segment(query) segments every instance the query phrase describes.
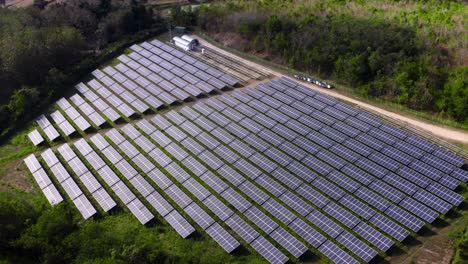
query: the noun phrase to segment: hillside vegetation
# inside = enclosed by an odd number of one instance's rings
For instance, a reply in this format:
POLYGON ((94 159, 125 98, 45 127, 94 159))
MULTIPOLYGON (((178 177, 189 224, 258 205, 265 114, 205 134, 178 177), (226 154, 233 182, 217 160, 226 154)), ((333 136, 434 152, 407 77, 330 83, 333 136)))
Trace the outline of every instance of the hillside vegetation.
POLYGON ((235 260, 250 263, 256 259, 252 256, 238 257, 226 253, 209 238, 201 235, 191 239, 183 239, 167 225, 155 224, 149 227, 142 225, 130 214, 116 211, 102 219, 83 221, 81 216, 76 211, 73 204, 66 202, 52 208, 42 195, 30 194, 17 190, 13 191, 0 191, 0 263, 133 263, 137 264, 148 263, 227 263, 235 260))
POLYGON ((126 44, 139 37, 138 33, 143 32, 148 29, 160 30, 165 27, 160 18, 149 9, 143 6, 124 1, 98 0, 75 0, 49 6, 42 10, 37 8, 15 9, 0 9, 0 138, 16 128, 23 125, 29 119, 36 116, 46 107, 80 79, 106 60, 116 56, 117 52, 121 52, 126 44))
MULTIPOLYGON (((413 109, 452 119, 461 123, 468 124, 468 92, 466 38, 468 33, 466 22, 468 7, 461 1, 376 1, 349 1, 301 0, 291 1, 266 0, 262 1, 228 1, 203 7, 195 12, 199 29, 217 40, 237 49, 255 54, 267 59, 352 87, 356 93, 366 97, 379 98, 406 106, 413 109)), ((190 24, 192 13, 179 12, 175 19, 178 23, 190 24)))

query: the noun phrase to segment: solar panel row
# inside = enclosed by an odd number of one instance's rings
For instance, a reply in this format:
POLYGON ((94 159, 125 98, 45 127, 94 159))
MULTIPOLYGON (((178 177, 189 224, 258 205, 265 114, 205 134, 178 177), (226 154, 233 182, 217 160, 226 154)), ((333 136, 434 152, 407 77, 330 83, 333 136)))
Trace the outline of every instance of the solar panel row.
POLYGON ((60 135, 53 125, 50 122, 47 118, 46 116, 42 115, 36 119, 36 122, 46 135, 49 140, 52 141, 53 141, 59 137, 60 135))
MULTIPOLYGON (((91 126, 87 120, 69 103, 67 99, 62 98, 56 103, 62 111, 66 113, 66 114, 72 121, 80 130, 85 131, 91 127, 91 126)), ((71 125, 59 111, 54 112, 50 115, 58 125, 67 136, 74 132, 75 130, 71 125)))
POLYGON ((33 177, 51 205, 55 205, 64 200, 56 188, 47 174, 42 167, 37 159, 33 153, 26 158, 25 157, 24 161, 26 165, 33 176, 33 177))
POLYGON ((82 215, 84 219, 87 219, 93 215, 97 212, 96 210, 88 199, 78 186, 75 181, 60 162, 56 156, 51 149, 48 149, 42 153, 41 156, 60 184, 82 215))

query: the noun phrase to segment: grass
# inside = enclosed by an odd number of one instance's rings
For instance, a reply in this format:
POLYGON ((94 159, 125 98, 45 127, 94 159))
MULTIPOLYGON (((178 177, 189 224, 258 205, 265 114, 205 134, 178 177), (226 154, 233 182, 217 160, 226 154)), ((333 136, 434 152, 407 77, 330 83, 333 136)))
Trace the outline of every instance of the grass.
POLYGON ((31 143, 27 134, 32 130, 33 126, 25 129, 17 134, 8 142, 0 147, 0 181, 9 172, 6 170, 10 167, 8 165, 15 162, 20 159, 25 157, 30 154, 36 151, 43 149, 43 147, 36 147, 31 143))
MULTIPOLYGON (((337 91, 345 95, 390 111, 401 112, 413 118, 421 119, 425 121, 429 121, 441 125, 445 125, 453 128, 468 129, 468 123, 462 123, 446 118, 433 115, 429 113, 414 110, 400 104, 389 102, 385 100, 371 97, 363 97, 357 89, 338 84, 329 80, 323 80, 335 86, 337 91)), ((209 36, 201 32, 194 32, 203 37, 206 41, 219 48, 223 49, 240 57, 254 62, 264 66, 270 67, 290 76, 294 74, 299 73, 306 75, 311 75, 308 73, 302 72, 283 65, 278 64, 238 50, 224 46, 209 36)), ((322 80, 319 78, 314 76, 315 79, 322 80)))

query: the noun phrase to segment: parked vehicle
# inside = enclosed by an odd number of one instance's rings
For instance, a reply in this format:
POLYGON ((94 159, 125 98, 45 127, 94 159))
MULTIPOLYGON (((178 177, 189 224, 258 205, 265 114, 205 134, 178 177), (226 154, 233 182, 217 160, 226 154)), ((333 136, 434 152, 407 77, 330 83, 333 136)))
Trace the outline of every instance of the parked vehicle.
POLYGON ((297 79, 311 83, 312 83, 323 88, 330 89, 334 88, 333 87, 333 86, 325 82, 317 80, 313 78, 300 74, 294 74, 294 77, 297 79))

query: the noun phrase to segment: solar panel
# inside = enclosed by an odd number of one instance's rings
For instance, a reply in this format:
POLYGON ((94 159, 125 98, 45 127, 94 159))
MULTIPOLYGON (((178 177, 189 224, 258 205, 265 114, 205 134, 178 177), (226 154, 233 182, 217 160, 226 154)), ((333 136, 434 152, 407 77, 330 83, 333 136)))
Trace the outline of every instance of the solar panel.
POLYGON ((63 199, 62 197, 54 185, 49 185, 43 189, 42 190, 42 191, 44 194, 49 203, 53 206, 63 201, 63 199))
POLYGON ((308 249, 305 245, 281 227, 279 227, 271 233, 270 236, 289 252, 295 257, 298 258, 304 254, 308 249))
POLYGON ((24 159, 24 161, 31 173, 32 173, 42 168, 42 167, 37 159, 34 154, 32 154, 28 156, 28 157, 24 159))
POLYGON ((303 136, 306 136, 311 130, 311 129, 305 126, 301 123, 295 120, 288 120, 286 124, 285 125, 295 131, 299 134, 303 136))
POLYGON ((468 172, 458 168, 454 168, 454 170, 451 174, 451 176, 464 182, 468 181, 468 172))
POLYGON ((287 191, 280 197, 279 197, 281 201, 303 216, 305 216, 310 213, 313 209, 312 207, 296 195, 289 191, 287 191))
POLYGON ((317 249, 332 261, 336 263, 360 263, 343 250, 337 246, 332 242, 329 240, 326 241, 317 249))
POLYGON ((51 125, 44 128, 43 127, 43 132, 45 133, 48 139, 52 141, 59 137, 60 135, 56 129, 51 125))
POLYGON ((430 143, 423 139, 416 137, 418 136, 414 136, 410 135, 412 136, 408 136, 404 141, 409 143, 427 152, 431 153, 436 147, 430 143))
POLYGON ((207 198, 210 194, 210 192, 193 178, 189 178, 191 179, 186 180, 183 184, 184 187, 195 196, 198 200, 202 201, 207 198))
POLYGON ((82 177, 80 176, 87 172, 88 172, 88 170, 82 161, 77 157, 75 157, 68 161, 68 163, 71 168, 76 175, 82 177))
POLYGON ((36 128, 35 130, 28 134, 28 136, 29 138, 34 145, 35 147, 43 142, 44 142, 44 138, 42 138, 41 133, 40 135, 36 128))
POLYGON ((311 184, 334 199, 338 200, 346 193, 340 189, 335 185, 331 183, 323 178, 317 177, 311 184))
POLYGON ((343 229, 327 217, 318 211, 314 210, 306 217, 309 221, 333 238, 337 237, 343 230, 343 229))
POLYGON ((346 226, 351 229, 355 227, 360 221, 359 219, 337 204, 333 202, 329 202, 324 208, 323 206, 323 211, 332 216, 332 217, 336 219, 346 226))
POLYGON ((440 158, 448 162, 449 162, 457 167, 462 167, 465 162, 464 158, 461 157, 451 152, 441 148, 436 148, 433 152, 432 154, 439 158, 440 158))
POLYGON ((342 205, 361 217, 367 220, 371 218, 376 212, 376 211, 371 208, 362 202, 361 202, 350 195, 346 195, 339 201, 341 205, 342 205))
POLYGON ((101 184, 97 181, 95 177, 88 171, 86 171, 86 172, 79 176, 80 181, 81 181, 86 188, 87 188, 90 193, 93 193, 102 188, 101 184))
POLYGON ((425 189, 435 194, 454 205, 457 206, 465 199, 460 195, 441 185, 435 182, 433 182, 425 189))
MULTIPOLYGON (((346 164, 349 164, 347 162, 329 151, 325 150, 322 150, 315 154, 316 158, 317 157, 331 165, 336 168, 339 169, 343 168, 346 164)), ((309 156, 304 159, 308 160, 307 159, 309 156)), ((327 173, 326 171, 323 172, 327 173)))
POLYGON ((270 213, 277 218, 282 222, 287 225, 291 222, 296 218, 293 213, 283 206, 271 198, 261 205, 265 209, 270 213))
POLYGON ((306 241, 316 248, 320 246, 326 239, 324 236, 314 229, 309 225, 297 217, 295 220, 288 225, 289 228, 295 232, 300 236, 306 241))
POLYGON ((394 244, 392 240, 386 237, 376 230, 370 226, 362 222, 352 230, 362 237, 373 244, 376 247, 385 252, 386 251, 394 244))
POLYGON ((107 212, 116 206, 116 204, 115 202, 105 190, 106 189, 101 188, 92 193, 92 195, 96 200, 104 211, 107 212))
POLYGON ((250 243, 258 237, 261 235, 253 228, 241 218, 236 214, 233 214, 232 216, 225 221, 226 225, 227 225, 243 239, 248 243, 250 243))
POLYGON ((51 167, 58 163, 59 163, 59 161, 58 159, 51 149, 49 148, 41 154, 41 156, 49 167, 51 167))
POLYGON ((79 196, 83 194, 83 193, 78 186, 75 181, 71 178, 67 178, 66 180, 61 183, 62 186, 65 191, 70 198, 70 199, 74 200, 75 199, 79 196))
POLYGON ((383 178, 385 175, 389 173, 389 171, 377 163, 367 159, 363 158, 361 158, 361 159, 355 162, 355 165, 367 171, 373 175, 379 178, 383 178))
POLYGON ((199 206, 195 203, 191 203, 191 204, 187 206, 184 210, 200 227, 205 230, 211 226, 215 223, 215 220, 211 217, 199 206))
POLYGON ((370 222, 381 230, 388 234, 394 238, 398 241, 402 241, 409 235, 408 231, 391 220, 382 215, 378 213, 377 214, 373 216, 370 220, 370 222))
POLYGON ((85 119, 80 115, 80 116, 73 120, 80 130, 85 131, 91 127, 91 126, 87 120, 85 119))
POLYGON ((217 223, 215 223, 207 229, 206 230, 207 233, 227 252, 230 253, 236 249, 241 244, 231 235, 222 227, 217 223))
POLYGON ((127 205, 128 208, 132 213, 143 225, 147 223, 154 218, 154 216, 144 205, 140 200, 136 198, 128 204, 127 205))
POLYGON ((117 175, 106 165, 104 167, 96 171, 98 172, 98 173, 105 182, 111 187, 115 185, 116 183, 121 182, 117 175))
POLYGON ((425 155, 421 160, 426 163, 436 168, 445 173, 450 174, 455 168, 453 165, 437 157, 430 154, 429 155, 425 155))
POLYGON ((296 191, 299 194, 307 200, 316 206, 320 208, 324 207, 330 200, 326 197, 306 184, 303 184, 297 188, 296 191))
POLYGON ((337 144, 331 140, 323 135, 315 131, 311 131, 306 137, 310 140, 316 143, 320 146, 327 149, 334 145, 335 144, 337 144))
POLYGON ((50 169, 59 182, 61 183, 70 178, 70 175, 62 164, 58 163, 57 164, 51 167, 50 168, 50 169))
POLYGON ((269 234, 278 227, 278 224, 274 222, 271 218, 266 215, 257 208, 255 207, 251 207, 246 212, 245 210, 244 215, 266 233, 269 234))
POLYGON ((191 156, 189 156, 183 160, 183 164, 194 174, 200 177, 202 175, 207 171, 207 168, 194 158, 191 156))
POLYGON ((167 146, 166 145, 166 150, 175 158, 180 161, 184 160, 189 154, 184 150, 173 142, 167 146))
POLYGON ((137 145, 141 148, 142 148, 144 152, 149 153, 156 147, 150 140, 143 136, 140 136, 134 140, 137 145))
POLYGON ((192 204, 192 199, 185 194, 180 188, 175 185, 171 185, 166 191, 166 192, 171 199, 175 201, 174 202, 182 208, 183 208, 187 207, 191 202, 192 204))
POLYGON ((424 224, 422 221, 406 212, 398 207, 394 205, 391 205, 385 212, 385 213, 406 226, 410 229, 415 232, 417 232, 421 229, 424 224))
POLYGON ((52 182, 47 174, 44 170, 44 169, 41 168, 36 171, 32 173, 33 177, 37 183, 41 190, 52 184, 52 182))
POLYGON ((215 196, 211 195, 202 202, 217 216, 223 221, 224 221, 231 216, 234 212, 230 209, 222 202, 217 198, 215 196))
POLYGON ((424 188, 432 182, 431 180, 419 173, 407 167, 403 167, 399 169, 397 173, 403 177, 415 183, 424 188))
POLYGON ((244 212, 252 206, 250 202, 249 202, 233 189, 229 188, 227 189, 221 193, 221 196, 225 199, 235 208, 241 212, 244 212))
POLYGON ((358 135, 355 139, 368 146, 378 151, 381 151, 386 145, 385 143, 381 141, 366 134, 361 133, 363 134, 358 135))
POLYGON ((312 182, 318 175, 314 172, 301 164, 299 162, 293 161, 287 167, 287 169, 298 176, 304 180, 308 182, 312 182))
POLYGON ((116 183, 111 186, 112 189, 115 193, 125 205, 129 204, 131 202, 136 199, 137 199, 135 195, 133 193, 122 181, 118 180, 117 179, 116 183))
POLYGON ((130 183, 144 196, 142 197, 146 197, 150 194, 156 190, 150 185, 148 181, 147 181, 140 175, 136 175, 136 176, 131 179, 130 178, 130 183))
POLYGON ((431 223, 438 217, 438 214, 432 210, 428 208, 422 204, 411 198, 407 197, 401 201, 399 205, 413 214, 419 217, 425 221, 431 223))
POLYGON ((418 160, 415 160, 408 166, 419 172, 437 181, 438 180, 444 175, 442 172, 418 160))
POLYGON ((82 195, 77 198, 73 200, 73 202, 82 215, 85 220, 92 216, 93 215, 97 212, 85 195, 82 195))
POLYGON ((282 186, 276 182, 271 178, 268 176, 264 174, 261 175, 254 181, 258 184, 264 188, 269 192, 275 196, 278 197, 286 191, 286 189, 282 186))
POLYGON ((359 257, 367 262, 371 261, 378 253, 373 249, 361 241, 353 235, 350 233, 346 231, 343 232, 335 239, 349 249, 359 257))
POLYGON ((376 192, 394 202, 397 203, 402 200, 405 195, 401 192, 385 183, 377 180, 372 183, 369 187, 376 192))
POLYGON ((91 140, 98 149, 102 151, 102 150, 106 148, 110 145, 104 138, 101 134, 97 134, 90 138, 91 140))

